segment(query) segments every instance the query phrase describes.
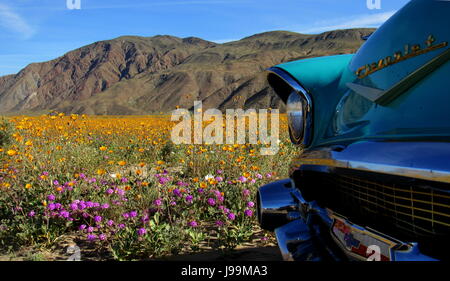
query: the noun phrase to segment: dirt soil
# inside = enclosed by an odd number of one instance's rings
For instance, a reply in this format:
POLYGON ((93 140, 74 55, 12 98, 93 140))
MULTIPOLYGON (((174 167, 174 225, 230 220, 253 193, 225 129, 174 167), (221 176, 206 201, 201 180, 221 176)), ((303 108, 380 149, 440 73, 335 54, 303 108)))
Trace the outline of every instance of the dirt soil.
MULTIPOLYGON (((189 253, 183 253, 178 255, 155 259, 159 261, 277 261, 282 260, 279 250, 273 237, 269 237, 268 241, 261 241, 259 233, 255 233, 255 237, 251 242, 242 244, 232 251, 224 252, 219 250, 215 250, 205 245, 201 247, 201 251, 193 254, 189 253)), ((99 250, 96 244, 90 243, 81 237, 74 235, 64 235, 55 241, 55 246, 47 250, 41 250, 30 248, 24 248, 12 254, 4 254, 0 253, 0 261, 66 261, 72 255, 68 252, 68 248, 75 245, 79 247, 82 261, 103 261, 114 260, 111 254, 107 249, 99 250)))

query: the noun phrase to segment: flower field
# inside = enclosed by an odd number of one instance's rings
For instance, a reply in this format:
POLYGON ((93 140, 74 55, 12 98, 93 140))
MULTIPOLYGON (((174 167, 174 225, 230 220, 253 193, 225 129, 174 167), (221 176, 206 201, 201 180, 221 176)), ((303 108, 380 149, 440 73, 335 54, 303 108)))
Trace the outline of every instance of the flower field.
POLYGON ((12 117, 0 123, 0 253, 9 253, 25 247, 36 249, 48 249, 59 239, 66 235, 75 235, 84 241, 108 252, 114 260, 139 260, 202 251, 205 246, 217 250, 230 250, 257 237, 263 245, 271 234, 262 232, 255 236, 258 228, 255 216, 255 194, 258 186, 287 176, 288 165, 296 149, 290 142, 286 132, 286 118, 282 116, 280 122, 280 148, 278 154, 271 156, 261 156, 258 149, 263 145, 175 145, 170 139, 170 132, 175 123, 170 121, 170 116, 85 116, 57 114, 51 114, 38 117, 12 117))

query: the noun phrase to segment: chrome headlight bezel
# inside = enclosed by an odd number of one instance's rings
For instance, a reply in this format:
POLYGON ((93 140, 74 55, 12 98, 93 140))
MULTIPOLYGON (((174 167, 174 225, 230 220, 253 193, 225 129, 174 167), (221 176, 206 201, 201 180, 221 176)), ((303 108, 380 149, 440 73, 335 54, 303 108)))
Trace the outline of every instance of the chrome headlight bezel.
MULTIPOLYGON (((308 92, 300 83, 289 74, 285 71, 280 68, 276 67, 268 68, 269 75, 273 75, 282 83, 286 85, 279 88, 278 90, 276 85, 273 85, 269 82, 274 89, 280 97, 287 105, 289 97, 294 93, 298 95, 302 102, 302 124, 298 125, 304 129, 301 135, 298 131, 295 135, 291 131, 290 133, 291 140, 294 144, 301 145, 307 147, 311 144, 313 135, 313 101, 310 94, 308 92)), ((292 130, 290 125, 288 130, 292 130)))

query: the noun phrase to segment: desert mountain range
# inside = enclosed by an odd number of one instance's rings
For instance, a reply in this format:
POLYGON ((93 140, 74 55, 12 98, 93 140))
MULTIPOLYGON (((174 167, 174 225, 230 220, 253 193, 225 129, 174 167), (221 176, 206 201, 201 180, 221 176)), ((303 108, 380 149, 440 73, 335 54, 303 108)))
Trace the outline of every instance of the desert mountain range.
POLYGON ((68 113, 108 115, 147 114, 172 111, 176 106, 191 108, 195 100, 203 101, 204 108, 270 108, 282 107, 281 102, 266 83, 264 69, 280 63, 304 58, 328 55, 354 53, 364 41, 360 37, 371 34, 374 29, 351 29, 331 31, 316 35, 307 35, 284 31, 275 31, 258 34, 236 41, 220 44, 193 37, 181 38, 170 36, 139 37, 129 36, 94 43, 69 52, 61 57, 42 63, 32 63, 16 74, 0 77, 0 114, 26 114, 55 110, 68 113))

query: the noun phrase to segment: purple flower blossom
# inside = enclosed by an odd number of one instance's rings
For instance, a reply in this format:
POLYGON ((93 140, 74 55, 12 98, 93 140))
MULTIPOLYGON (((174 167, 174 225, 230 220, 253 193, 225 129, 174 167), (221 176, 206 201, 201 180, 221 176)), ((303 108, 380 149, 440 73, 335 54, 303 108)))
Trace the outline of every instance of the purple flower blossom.
POLYGON ((69 218, 70 214, 68 211, 63 210, 60 212, 60 216, 64 218, 69 218))
POLYGON ((59 186, 59 182, 56 180, 54 180, 53 183, 53 185, 57 186, 58 184, 59 186))
POLYGON ((256 173, 256 178, 261 179, 264 177, 262 175, 258 173, 257 175, 256 173))
POLYGON ((79 226, 79 229, 82 230, 86 229, 87 226, 84 224, 83 224, 79 226))
POLYGON ((174 189, 173 192, 174 195, 178 197, 181 197, 182 195, 180 190, 178 189, 174 189))
POLYGON ((49 203, 51 204, 48 204, 47 208, 50 210, 54 210, 56 208, 54 203, 49 203))
POLYGON ((73 211, 78 210, 78 204, 76 203, 72 203, 71 202, 70 207, 73 211))
POLYGON ((154 201, 154 205, 159 206, 163 205, 162 204, 162 200, 161 199, 157 199, 154 201))
POLYGON ((189 184, 182 181, 178 181, 177 184, 179 186, 188 186, 189 184))
POLYGON ((28 215, 30 217, 34 217, 35 216, 35 212, 33 210, 29 212, 28 215))
POLYGON ((229 213, 227 216, 229 220, 234 220, 236 217, 234 213, 229 213))
POLYGON ((218 182, 222 182, 223 180, 223 178, 219 176, 214 179, 218 182))
POLYGON ((87 228, 87 232, 90 233, 94 231, 95 229, 95 228, 91 226, 87 228))
POLYGON ((250 200, 247 204, 247 205, 249 208, 253 208, 255 205, 255 203, 251 201, 250 200))
POLYGON ((51 194, 49 195, 48 195, 47 199, 50 201, 54 201, 56 199, 55 195, 51 194))
POLYGON ((147 230, 144 228, 139 228, 137 232, 139 236, 142 236, 146 234, 147 230))
POLYGON ((246 209, 244 212, 245 216, 251 217, 253 215, 253 211, 249 209, 246 209))
POLYGON ((131 216, 127 213, 125 213, 121 215, 126 219, 127 219, 131 216))
POLYGON ((213 198, 209 198, 207 201, 208 205, 213 206, 216 204, 215 200, 213 198))
POLYGON ((99 240, 103 241, 106 240, 107 237, 106 234, 100 234, 99 236, 99 240))
POLYGON ((165 177, 161 177, 159 178, 159 182, 161 185, 165 185, 169 180, 170 179, 165 177))
POLYGON ((88 234, 87 236, 87 240, 92 241, 94 241, 97 237, 97 235, 93 234, 88 234))
POLYGON ((111 206, 107 203, 105 203, 101 205, 101 208, 103 209, 107 209, 111 206))
POLYGON ((224 225, 224 222, 219 220, 215 222, 216 225, 220 227, 224 225))
POLYGON ((119 224, 118 227, 120 229, 122 229, 126 227, 125 224, 119 224))
POLYGON ((111 189, 107 189, 106 192, 109 196, 110 195, 114 193, 114 190, 110 188, 111 189))
POLYGON ((197 227, 198 225, 199 224, 195 221, 192 221, 187 224, 191 227, 197 227))
POLYGON ((185 200, 189 203, 191 203, 193 200, 193 196, 191 195, 187 195, 189 196, 186 196, 185 200))
POLYGON ((243 176, 239 177, 238 181, 242 182, 243 183, 247 182, 247 178, 243 176))
POLYGON ((137 211, 132 211, 129 213, 130 217, 132 217, 133 218, 137 216, 137 211))
POLYGON ((246 189, 244 190, 243 191, 243 196, 247 197, 248 196, 251 194, 250 190, 246 189))
POLYGON ((108 220, 107 225, 110 226, 114 225, 114 221, 112 220, 108 220))
POLYGON ((102 217, 97 215, 97 216, 94 217, 94 221, 98 223, 102 221, 102 217))

